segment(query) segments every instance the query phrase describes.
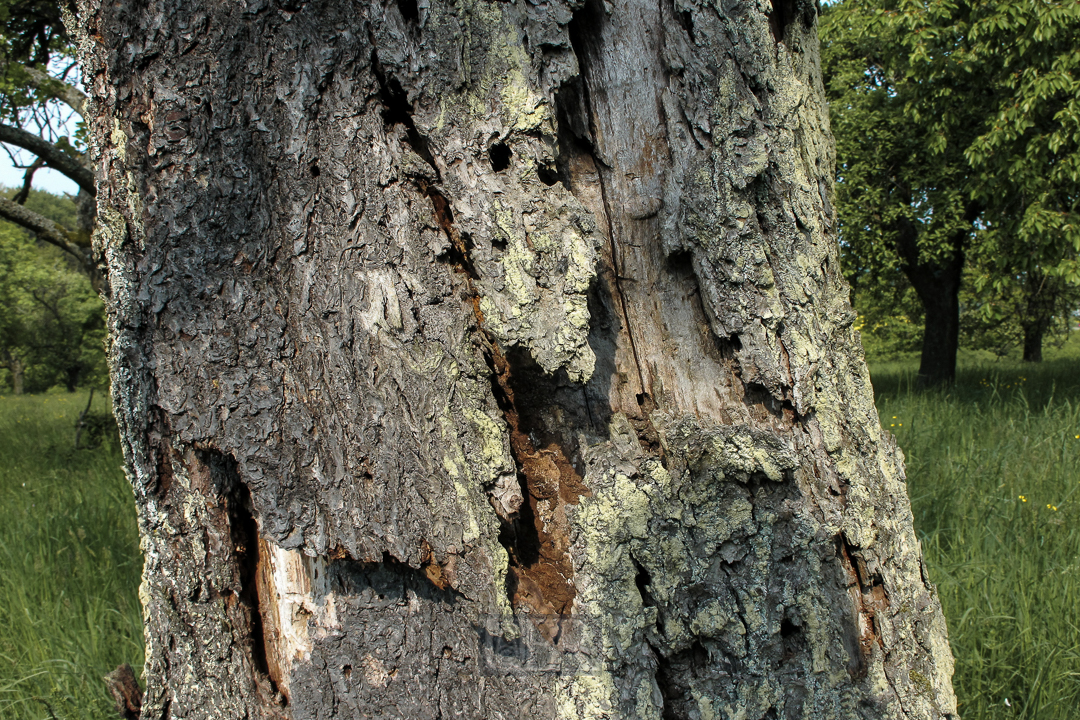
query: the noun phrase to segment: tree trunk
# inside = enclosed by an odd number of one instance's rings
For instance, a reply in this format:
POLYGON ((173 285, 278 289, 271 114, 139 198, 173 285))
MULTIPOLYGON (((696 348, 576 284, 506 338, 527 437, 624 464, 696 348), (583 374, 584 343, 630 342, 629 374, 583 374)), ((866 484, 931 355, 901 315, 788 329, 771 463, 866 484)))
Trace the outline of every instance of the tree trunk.
POLYGON ((67 368, 63 371, 65 386, 66 390, 70 393, 73 392, 77 389, 79 377, 81 375, 82 367, 81 365, 75 365, 67 368))
POLYGON ((1042 352, 1043 340, 1047 323, 1037 322, 1024 325, 1023 354, 1023 362, 1042 362, 1042 352))
MULTIPOLYGON (((919 386, 934 387, 950 384, 955 380, 956 364, 959 341, 959 294, 965 260, 964 249, 970 232, 966 230, 956 231, 948 241, 949 253, 943 256, 925 258, 919 243, 920 228, 916 222, 906 218, 899 221, 896 230, 896 249, 902 261, 901 268, 918 295, 925 311, 924 332, 919 373, 919 386)), ((969 229, 982 212, 982 206, 972 201, 965 208, 962 226, 969 229)))
POLYGON ((955 714, 946 628, 913 531, 900 452, 879 424, 840 269, 830 207, 832 167, 812 2, 705 6, 633 0, 579 4, 506 2, 149 2, 118 1, 83 6, 83 67, 97 107, 92 125, 100 179, 97 246, 108 262, 113 392, 143 535, 147 651, 143 718, 712 718, 943 718, 955 714))
POLYGON ((7 355, 7 365, 12 378, 13 394, 18 395, 24 394, 24 385, 25 367, 23 362, 16 354, 8 352, 7 355))
POLYGON ((919 382, 924 386, 935 386, 952 383, 955 379, 956 364, 959 340, 959 293, 963 262, 962 255, 948 262, 942 263, 937 268, 917 270, 919 281, 913 283, 924 307, 925 317, 924 333, 919 372, 919 382))
MULTIPOLYGON (((901 221, 897 230, 897 251, 902 261, 902 270, 920 298, 925 314, 923 339, 918 382, 923 388, 950 384, 954 381, 959 340, 959 292, 965 258, 963 249, 968 233, 959 231, 949 241, 951 252, 945 257, 924 258, 918 243, 919 229, 915 222, 906 219, 901 221)), ((978 210, 970 206, 965 214, 971 223, 978 214, 978 210)))
POLYGON ((1036 268, 1025 273, 1023 285, 1023 302, 1020 321, 1023 332, 1023 362, 1041 362, 1043 341, 1046 333, 1050 328, 1055 313, 1062 304, 1064 285, 1057 277, 1049 276, 1036 268))

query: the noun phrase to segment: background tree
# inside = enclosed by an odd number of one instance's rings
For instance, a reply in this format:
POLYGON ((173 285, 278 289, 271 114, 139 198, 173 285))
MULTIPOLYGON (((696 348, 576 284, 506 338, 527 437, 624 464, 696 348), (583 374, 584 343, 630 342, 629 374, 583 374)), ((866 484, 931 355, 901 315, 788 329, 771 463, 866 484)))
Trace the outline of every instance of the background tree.
POLYGON ((930 383, 953 378, 959 325, 959 296, 965 258, 976 265, 973 307, 985 313, 968 327, 998 326, 1004 307, 1017 311, 1012 321, 1024 330, 1025 359, 1041 357, 1042 335, 1075 296, 1076 211, 1077 181, 1075 153, 1077 4, 1073 3, 984 3, 851 0, 828 8, 823 22, 824 54, 838 144, 838 195, 843 239, 852 273, 871 267, 863 276, 870 282, 887 274, 880 271, 899 265, 921 297, 927 314, 920 375, 930 383))
MULTIPOLYGON (((16 393, 41 391, 59 383, 71 391, 79 384, 102 384, 105 378, 104 345, 105 328, 102 303, 76 261, 68 254, 51 245, 38 241, 21 227, 0 221, 0 359, 7 371, 3 378, 16 393)), ((66 229, 75 224, 77 209, 70 200, 32 190, 25 206, 31 211, 66 229)))
POLYGON ((85 103, 85 96, 78 86, 78 67, 62 16, 63 3, 56 0, 0 0, 0 142, 16 165, 25 168, 23 188, 12 197, 0 198, 0 217, 21 226, 70 255, 90 279, 95 289, 99 288, 101 277, 90 251, 90 239, 95 211, 93 174, 89 168, 78 128, 85 103), (77 223, 70 227, 57 224, 49 218, 25 207, 35 174, 42 166, 57 170, 79 186, 77 223))
POLYGON ((955 716, 950 657, 941 611, 922 567, 895 441, 880 430, 832 228, 832 148, 819 70, 815 3, 498 2, 121 0, 80 5, 84 70, 97 107, 89 114, 100 185, 97 248, 109 264, 112 391, 140 517, 148 641, 143 717, 657 718, 667 717, 940 718, 955 716))
POLYGON ((1 312, 4 316, 0 353, 14 392, 45 389, 58 381, 69 389, 101 372, 102 361, 103 309, 92 291, 100 289, 101 276, 89 247, 95 209, 93 176, 86 163, 79 122, 86 100, 78 86, 78 68, 61 14, 62 3, 42 0, 0 0, 0 141, 14 163, 26 169, 21 189, 0 195, 0 217, 22 229, 3 224, 1 312), (32 190, 36 172, 45 167, 56 169, 80 186, 75 204, 32 190), (81 271, 89 280, 89 285, 74 274, 81 271), (52 250, 36 245, 34 241, 51 245, 52 250))
POLYGON ((985 202, 988 242, 979 263, 983 268, 981 284, 1000 296, 1019 298, 1012 303, 1023 334, 1023 359, 1041 361, 1044 334, 1055 324, 1064 324, 1076 308, 1080 283, 1080 62, 1075 49, 1080 41, 1080 5, 1074 2, 1039 2, 1023 3, 977 3, 942 7, 937 16, 908 10, 904 19, 914 31, 913 55, 929 54, 940 41, 929 26, 950 23, 961 28, 967 42, 952 54, 951 72, 966 74, 989 88, 988 118, 975 141, 964 151, 978 178, 973 194, 985 202))
MULTIPOLYGON (((977 102, 978 89, 970 83, 951 86, 947 111, 957 118, 934 136, 928 121, 919 122, 908 110, 921 90, 918 79, 910 78, 904 60, 906 30, 892 21, 888 3, 875 0, 851 0, 826 7, 822 20, 823 66, 837 148, 837 209, 847 274, 860 297, 872 298, 910 284, 921 302, 924 321, 919 377, 926 385, 953 381, 960 334, 960 292, 966 255, 978 238, 983 203, 972 199, 971 169, 963 151, 975 138, 983 113, 977 102), (907 283, 894 277, 898 269, 907 283)), ((870 320, 872 327, 896 317, 885 304, 869 302, 870 320)))

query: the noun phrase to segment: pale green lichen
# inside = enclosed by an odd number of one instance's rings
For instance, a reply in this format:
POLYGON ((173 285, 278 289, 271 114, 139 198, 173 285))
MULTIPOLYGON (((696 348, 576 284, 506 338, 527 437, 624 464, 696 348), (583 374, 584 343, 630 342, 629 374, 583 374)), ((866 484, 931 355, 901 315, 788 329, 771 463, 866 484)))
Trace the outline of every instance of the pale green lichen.
POLYGON ((561 678, 556 686, 556 695, 558 699, 556 709, 557 717, 563 720, 608 720, 611 716, 611 712, 616 703, 617 694, 613 676, 606 669, 587 669, 569 678, 561 678))

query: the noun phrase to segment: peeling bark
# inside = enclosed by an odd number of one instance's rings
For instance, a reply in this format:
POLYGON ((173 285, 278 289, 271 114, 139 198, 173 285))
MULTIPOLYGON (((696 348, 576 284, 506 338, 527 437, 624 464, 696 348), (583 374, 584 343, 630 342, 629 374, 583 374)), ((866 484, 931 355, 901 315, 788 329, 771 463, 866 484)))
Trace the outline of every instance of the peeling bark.
POLYGON ((99 189, 97 249, 107 261, 114 398, 143 535, 147 659, 142 718, 715 718, 942 718, 956 715, 944 622, 912 529, 900 450, 878 421, 832 230, 832 152, 819 74, 814 4, 800 0, 769 3, 616 2, 207 2, 85 3, 80 13, 99 189))

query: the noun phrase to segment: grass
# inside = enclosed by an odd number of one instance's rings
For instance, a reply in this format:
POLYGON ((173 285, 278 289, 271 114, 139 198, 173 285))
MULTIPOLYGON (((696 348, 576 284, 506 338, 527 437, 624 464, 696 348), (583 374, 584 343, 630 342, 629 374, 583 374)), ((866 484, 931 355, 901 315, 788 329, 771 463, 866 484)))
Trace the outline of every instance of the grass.
POLYGON ((914 392, 916 361, 871 364, 879 411, 885 427, 895 433, 907 459, 909 493, 930 576, 937 585, 947 621, 956 664, 954 683, 964 720, 1032 719, 1061 720, 1080 718, 1080 371, 1080 347, 1073 343, 1039 365, 964 356, 955 386, 947 391, 914 392))
MULTIPOLYGON (((139 673, 143 657, 141 615, 137 595, 141 564, 132 494, 122 471, 122 459, 114 441, 93 450, 74 450, 74 423, 87 401, 86 393, 0 397, 0 718, 7 720, 100 719, 117 717, 101 677, 119 664, 129 661, 139 673)), ((105 411, 106 397, 95 397, 95 411, 105 411)))
MULTIPOLYGON (((974 354, 962 354, 957 384, 947 391, 915 391, 916 358, 871 365, 881 417, 905 450, 916 528, 948 622, 956 666, 954 680, 963 720, 1074 720, 1080 717, 1080 384, 1080 340, 1047 354, 1047 361, 1035 366, 974 354)), ((85 395, 50 394, 33 397, 0 397, 0 718, 113 718, 113 711, 100 677, 121 662, 142 663, 142 630, 136 592, 141 567, 131 498, 115 445, 85 452, 72 450, 74 420, 87 400, 85 395)))

